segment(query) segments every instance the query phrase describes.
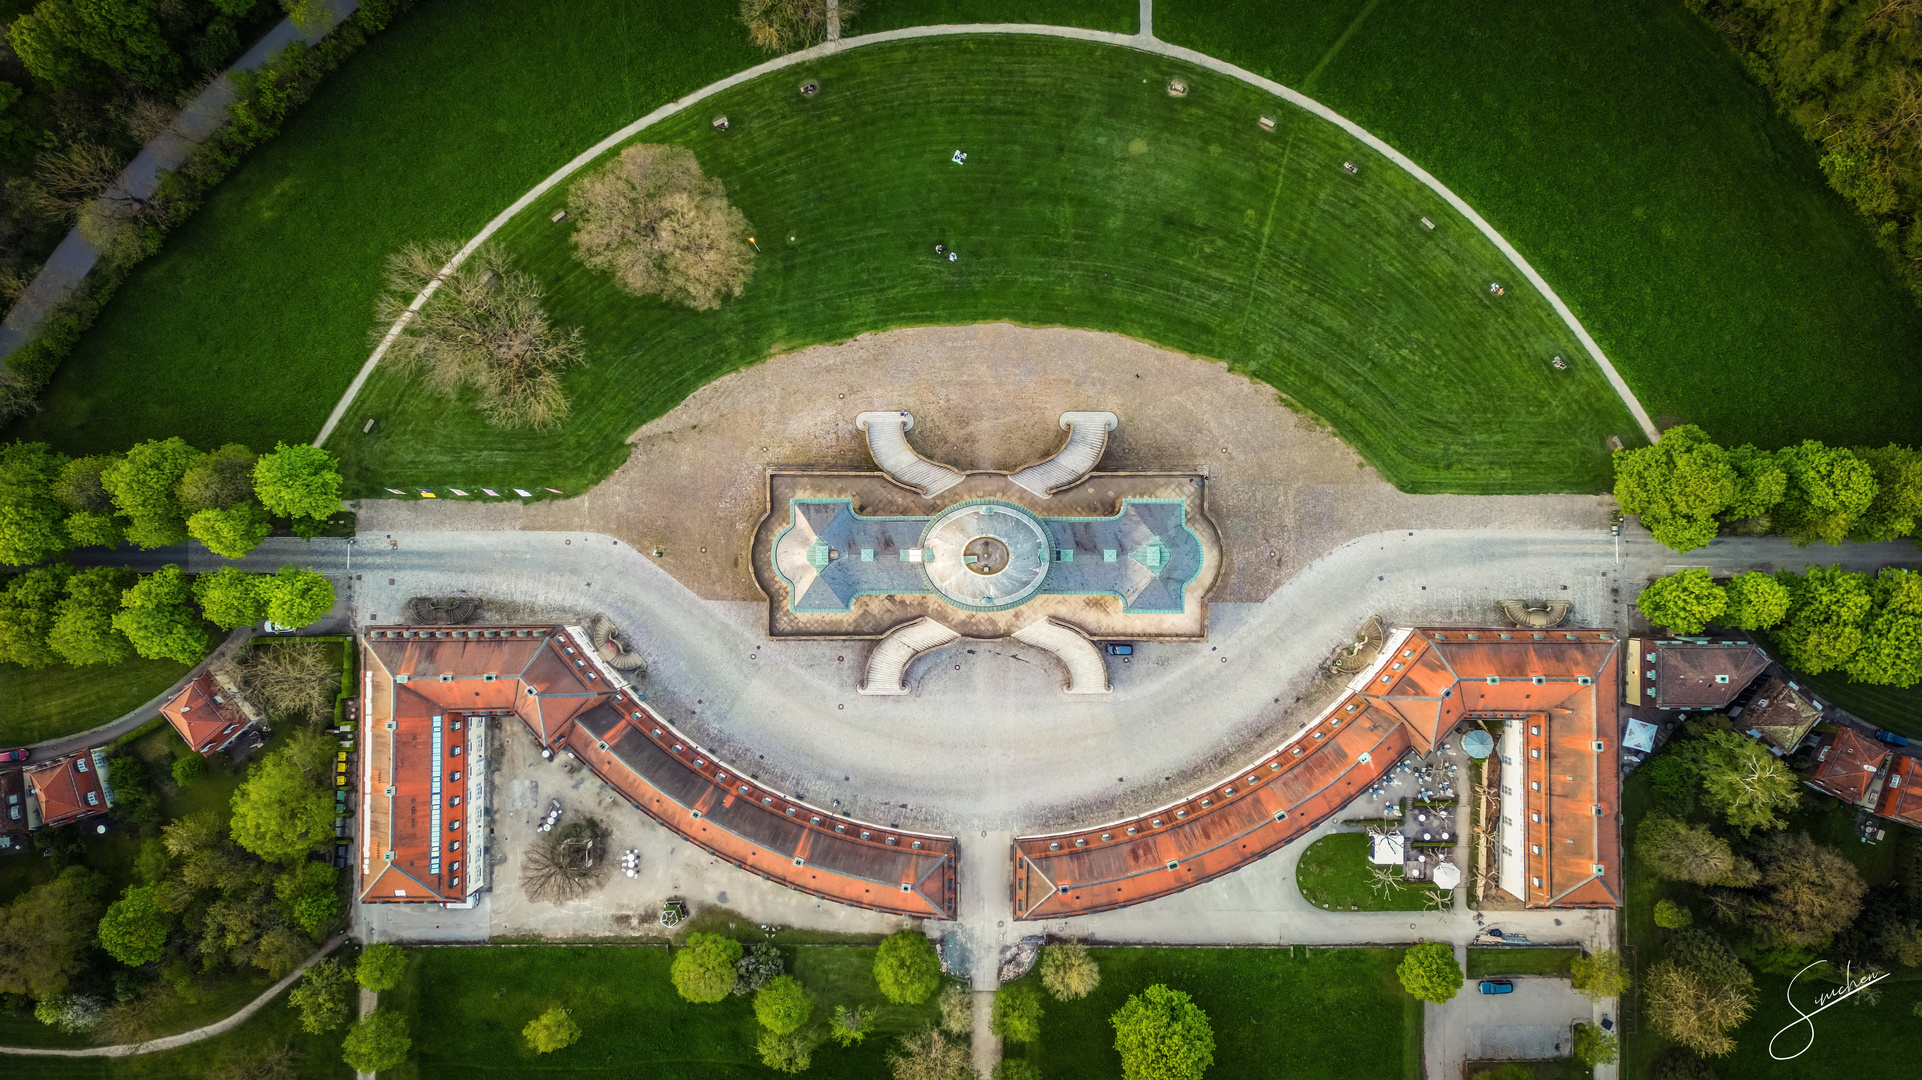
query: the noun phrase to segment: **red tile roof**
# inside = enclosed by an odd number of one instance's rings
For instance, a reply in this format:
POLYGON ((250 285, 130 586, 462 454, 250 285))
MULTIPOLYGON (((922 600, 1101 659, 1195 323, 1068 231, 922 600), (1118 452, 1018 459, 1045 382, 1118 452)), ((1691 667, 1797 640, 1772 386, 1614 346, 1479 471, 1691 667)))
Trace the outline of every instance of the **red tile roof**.
POLYGON ((1164 896, 1244 866, 1321 823, 1375 781, 1409 751, 1428 753, 1466 716, 1529 721, 1533 742, 1525 810, 1542 818, 1528 861, 1528 905, 1539 907, 1619 907, 1621 875, 1618 824, 1617 675, 1619 644, 1609 631, 1441 630, 1411 631, 1317 721, 1274 753, 1206 790, 1166 807, 1096 828, 1016 839, 1014 854, 1016 918, 1041 919, 1107 910, 1164 896))
POLYGON ((1888 775, 1876 810, 1876 814, 1922 828, 1922 759, 1908 754, 1897 754, 1890 760, 1888 775))
POLYGON ((1643 641, 1642 667, 1655 678, 1644 678, 1644 685, 1652 685, 1654 706, 1666 709, 1723 709, 1766 669, 1770 658, 1755 645, 1746 641, 1643 641))
POLYGON ((218 685, 209 671, 194 679, 160 710, 188 745, 204 756, 215 753, 253 725, 218 685))
POLYGON ((56 827, 108 812, 112 801, 111 792, 102 781, 100 758, 91 750, 84 750, 29 767, 25 771, 26 780, 38 805, 38 814, 42 827, 56 827))
POLYGON ((1811 785, 1850 804, 1867 805, 1870 788, 1877 778, 1889 747, 1849 726, 1842 726, 1822 740, 1816 752, 1816 761, 1808 779, 1811 785))

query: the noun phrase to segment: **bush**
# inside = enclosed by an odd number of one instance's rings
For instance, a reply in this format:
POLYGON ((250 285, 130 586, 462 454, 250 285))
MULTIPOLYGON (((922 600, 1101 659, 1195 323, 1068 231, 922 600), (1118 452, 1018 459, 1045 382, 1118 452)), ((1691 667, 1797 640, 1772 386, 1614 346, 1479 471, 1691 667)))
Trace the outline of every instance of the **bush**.
POLYGON ((1115 1047, 1121 1058, 1123 1080, 1199 1080, 1213 1061, 1214 1040, 1209 1019, 1188 994, 1157 984, 1131 997, 1110 1019, 1116 1033, 1115 1047))
POLYGON ((755 994, 753 1006, 756 1017, 762 1026, 777 1035, 787 1035, 796 1031, 806 1023, 812 1013, 812 1000, 803 985, 792 976, 782 975, 771 980, 755 994))
POLYGON ((972 1080, 976 1075, 971 1066, 971 1052, 967 1041, 952 1038, 938 1029, 929 1028, 917 1034, 900 1038, 900 1049, 890 1055, 888 1061, 895 1080, 972 1080))
POLYGON ((936 1004, 941 1028, 951 1034, 966 1035, 972 1031, 973 1025, 972 996, 968 988, 958 983, 950 982, 944 986, 936 1004))
POLYGON ((1626 968, 1620 953, 1605 948, 1590 955, 1577 958, 1571 962, 1572 988, 1590 1000, 1598 1002, 1622 996, 1629 984, 1626 968))
POLYGON ((745 996, 756 992, 784 972, 784 962, 778 948, 769 942, 763 941, 749 947, 736 965, 738 978, 732 992, 737 995, 745 996))
POLYGON ((191 752, 175 759, 171 769, 173 780, 177 787, 185 788, 204 776, 207 770, 205 759, 198 754, 191 752))
POLYGON ((1719 1080, 1711 1064, 1692 1051, 1680 1046, 1674 1046, 1666 1049, 1653 1061, 1648 1073, 1648 1080, 1719 1080))
POLYGON ((1693 924, 1693 917, 1689 909, 1668 899, 1663 899, 1657 902, 1653 916, 1656 925, 1665 929, 1684 929, 1693 924))
POLYGON ((1573 1032, 1573 1053, 1575 1058, 1585 1065, 1591 1067, 1615 1063, 1619 1052, 1619 1039, 1613 1033, 1605 1031, 1593 1024, 1577 1023, 1573 1032))
POLYGON ((1404 988, 1413 996, 1426 1002, 1441 1003, 1452 999, 1464 983, 1464 972, 1455 957, 1453 947, 1444 942, 1429 942, 1409 948, 1397 968, 1397 973, 1404 988))
POLYGON ((573 1044, 583 1035, 580 1025, 572 1019, 567 1010, 555 1005, 527 1024, 522 1033, 529 1047, 539 1054, 544 1054, 559 1050, 573 1044))
POLYGON ((673 984, 684 999, 694 1003, 714 1003, 725 999, 732 991, 738 979, 737 963, 744 952, 739 942, 718 935, 698 933, 690 934, 684 946, 675 952, 670 971, 673 984))
POLYGON ((940 986, 941 974, 939 957, 931 941, 918 930, 902 930, 885 939, 877 950, 873 971, 877 984, 883 995, 896 1004, 919 1004, 927 1000, 940 986))
POLYGON ((1045 947, 1041 952, 1039 963, 1042 982, 1047 991, 1058 1000, 1076 1000, 1086 996, 1099 986, 1100 980, 1099 966, 1084 943, 1070 941, 1045 947))
POLYGON ((356 980, 361 987, 378 993, 393 989, 398 986, 405 972, 407 960, 404 952, 397 946, 382 942, 368 944, 361 954, 357 963, 355 973, 356 980))
POLYGON ((765 1028, 757 1039, 756 1048, 763 1064, 777 1072, 798 1073, 807 1070, 811 1063, 811 1053, 814 1043, 807 1033, 799 1030, 783 1034, 765 1028))
POLYGON ((872 1017, 870 1012, 857 1006, 836 1005, 829 1027, 829 1034, 839 1045, 845 1048, 856 1045, 864 1040, 867 1033, 866 1028, 872 1017))
POLYGON ((1018 983, 1000 988, 995 995, 992 1012, 991 1029, 996 1036, 1007 1042, 1026 1043, 1038 1041, 1043 1013, 1042 995, 1033 986, 1025 983, 1018 983))

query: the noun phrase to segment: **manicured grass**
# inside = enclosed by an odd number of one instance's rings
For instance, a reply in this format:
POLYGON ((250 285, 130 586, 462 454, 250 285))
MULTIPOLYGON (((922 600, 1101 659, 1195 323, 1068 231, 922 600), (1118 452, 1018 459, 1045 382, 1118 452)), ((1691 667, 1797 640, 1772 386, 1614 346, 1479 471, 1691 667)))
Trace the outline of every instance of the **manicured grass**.
POLYGON ((343 454, 350 487, 365 494, 418 485, 554 487, 574 494, 626 457, 626 435, 712 378, 779 352, 890 326, 1004 320, 1097 327, 1218 359, 1271 384, 1326 420, 1402 488, 1425 491, 1597 490, 1608 482, 1607 436, 1635 436, 1633 420, 1542 297, 1515 283, 1505 258, 1433 193, 1341 131, 1238 81, 1126 49, 1056 39, 979 37, 862 47, 806 67, 825 89, 815 100, 796 95, 794 72, 769 74, 648 129, 644 140, 689 144, 760 233, 762 254, 744 296, 706 313, 630 297, 574 260, 569 227, 550 223, 566 192, 550 192, 504 229, 500 238, 543 283, 555 319, 584 328, 590 363, 568 379, 576 410, 565 426, 546 434, 502 432, 428 394, 418 380, 381 367, 329 443, 343 454), (1164 91, 1175 74, 1191 87, 1184 99, 1164 91), (717 112, 734 123, 724 137, 708 127, 717 112), (956 264, 935 257, 937 241, 960 253, 956 264), (1275 133, 1253 122, 1263 112, 1279 117, 1275 133), (972 154, 963 168, 948 161, 957 146, 972 154))
MULTIPOLYGON (((1336 833, 1318 839, 1303 852, 1297 867, 1297 883, 1303 896, 1312 903, 1335 910, 1394 911, 1430 910, 1435 906, 1425 898, 1437 891, 1430 885, 1405 883, 1385 895, 1371 886, 1372 864, 1368 862, 1369 839, 1366 833, 1336 833)), ((1397 867, 1394 872, 1399 880, 1400 872, 1397 867)))
POLYGON ((340 1031, 310 1036, 300 1028, 298 1011, 288 1006, 284 994, 232 1032, 174 1050, 121 1058, 64 1058, 0 1056, 0 1074, 12 1080, 176 1080, 207 1075, 234 1055, 252 1055, 271 1047, 288 1046, 299 1052, 295 1074, 305 1080, 344 1080, 354 1075, 339 1059, 340 1031))
POLYGON ((1468 951, 1466 975, 1471 980, 1496 976, 1531 975, 1567 976, 1571 974, 1571 962, 1582 955, 1582 950, 1578 949, 1470 947, 1468 951))
MULTIPOLYGON (((1859 1080, 1915 1074, 1913 1038, 1918 1019, 1912 1011, 1922 1000, 1922 980, 1892 978, 1877 984, 1882 1000, 1873 1006, 1860 1006, 1852 999, 1824 1011, 1815 1018, 1815 1045, 1806 1053, 1787 1062, 1772 1061, 1767 1045, 1777 1032, 1799 1019, 1787 999, 1789 977, 1758 973, 1756 1011, 1734 1035, 1738 1047, 1731 1056, 1714 1061, 1717 1074, 1724 1077, 1766 1077, 1770 1080, 1859 1080)), ((1794 1002, 1805 1012, 1814 1010, 1819 993, 1835 989, 1835 984, 1805 977, 1796 983, 1794 1002)), ((1777 1053, 1791 1054, 1807 1041, 1807 1024, 1783 1036, 1776 1044, 1777 1053)))
MULTIPOLYGON (((1134 994, 1157 982, 1187 993, 1209 1016, 1215 1041, 1214 1062, 1207 1072, 1208 1080, 1272 1080, 1414 1080, 1421 1076, 1422 1004, 1401 989, 1394 970, 1404 951, 1396 949, 1102 949, 1093 950, 1103 976, 1095 993, 1076 1001, 1047 1000, 1038 1043, 1004 1046, 1005 1057, 1026 1054, 1050 1080, 1120 1076, 1121 1070, 1109 1018, 1134 994)), ((1024 977, 1038 983, 1038 973, 1024 977)))
POLYGON ((137 657, 119 665, 76 667, 64 663, 36 669, 0 663, 0 749, 21 746, 74 734, 110 722, 162 693, 189 670, 189 666, 170 660, 144 660, 137 657))
POLYGON ((1411 156, 1475 207, 1539 269, 1622 371, 1650 413, 1701 424, 1724 443, 1775 446, 1810 437, 1847 445, 1914 441, 1922 410, 1922 383, 1913 378, 1913 359, 1922 349, 1922 315, 1855 214, 1828 188, 1816 165, 1817 153, 1773 108, 1711 28, 1675 0, 1587 0, 1542 5, 1516 0, 1160 0, 1154 14, 1156 34, 1303 89, 1411 156))
MULTIPOLYGON (((514 947, 422 949, 411 953, 407 980, 382 1002, 408 1015, 415 1045, 409 1064, 389 1075, 396 1080, 484 1075, 521 1077, 536 1073, 697 1080, 768 1075, 753 1047, 759 1029, 748 996, 733 997, 714 1005, 692 1005, 679 997, 669 980, 670 953, 665 947, 514 947), (567 1008, 586 1033, 576 1045, 543 1057, 532 1053, 520 1034, 526 1023, 555 1003, 567 1008)), ((880 1010, 873 1032, 858 1046, 844 1050, 830 1042, 815 1050, 808 1076, 862 1078, 886 1076, 885 1058, 898 1036, 931 1023, 934 1006, 893 1006, 880 996, 872 978, 873 948, 821 946, 784 950, 789 969, 816 996, 815 1023, 823 1022, 836 1004, 872 1006, 880 1010)))
POLYGON ((913 26, 973 23, 1034 23, 1069 26, 1131 34, 1138 31, 1139 3, 1135 0, 864 0, 861 14, 843 29, 843 37, 913 26))

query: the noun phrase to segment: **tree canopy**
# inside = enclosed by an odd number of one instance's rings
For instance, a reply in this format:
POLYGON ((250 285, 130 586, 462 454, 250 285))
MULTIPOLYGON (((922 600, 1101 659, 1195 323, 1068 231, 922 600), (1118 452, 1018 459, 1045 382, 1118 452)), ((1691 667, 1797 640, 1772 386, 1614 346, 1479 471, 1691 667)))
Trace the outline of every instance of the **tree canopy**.
POLYGON ((359 1072, 378 1073, 396 1068, 404 1062, 412 1045, 405 1019, 399 1012, 387 1009, 378 1009, 363 1017, 351 1027, 342 1044, 342 1061, 359 1072))
POLYGON ((1812 439, 1778 452, 1778 459, 1788 475, 1788 488, 1774 515, 1779 531, 1802 544, 1821 540, 1834 545, 1843 542, 1874 500, 1877 491, 1873 468, 1849 449, 1828 447, 1812 439))
POLYGON ((1131 997, 1110 1019, 1116 1033, 1115 1047, 1121 1058, 1123 1080, 1199 1080, 1214 1060, 1214 1037, 1208 1016, 1187 994, 1158 983, 1131 997))
POLYGON ((785 1035, 797 1030, 806 1024, 812 1012, 813 1004, 811 997, 799 981, 790 975, 781 975, 774 978, 756 992, 753 1001, 755 1016, 762 1026, 778 1035, 785 1035))
POLYGON ((331 610, 336 598, 334 587, 325 576, 313 570, 287 565, 280 568, 271 578, 265 579, 261 586, 267 618, 283 626, 297 628, 310 625, 327 615, 331 610))
POLYGON ((1722 587, 1714 583, 1707 568, 1694 568, 1656 579, 1638 595, 1637 605, 1651 624, 1666 627, 1679 635, 1698 634, 1709 623, 1720 617, 1727 605, 1727 596, 1722 587))
POLYGON ((1706 825, 1689 823, 1665 814, 1654 813, 1645 816, 1636 831, 1636 850, 1643 863, 1659 877, 1702 885, 1715 884, 1751 884, 1754 872, 1733 850, 1728 841, 1718 836, 1706 825))
POLYGON ((350 1004, 352 1000, 353 976, 339 960, 331 958, 320 961, 309 968, 289 994, 289 1003, 300 1011, 302 1029, 310 1034, 320 1034, 340 1028, 350 1020, 350 1004))
POLYGON ((1788 665, 1807 674, 1818 674, 1841 667, 1864 643, 1866 627, 1875 605, 1867 575, 1835 567, 1810 567, 1799 577, 1785 571, 1777 577, 1790 589, 1792 607, 1783 625, 1773 636, 1788 665))
POLYGON ((325 519, 340 509, 342 481, 333 454, 312 445, 279 443, 273 453, 262 456, 253 468, 252 487, 263 506, 271 513, 288 518, 325 519))
POLYGON ((567 1010, 557 1005, 551 1007, 526 1025, 522 1033, 526 1042, 536 1053, 543 1054, 550 1053, 564 1048, 579 1040, 584 1031, 567 1010))
POLYGON ((393 944, 382 942, 368 944, 361 954, 356 964, 355 979, 362 988, 378 993, 396 988, 404 975, 407 961, 404 951, 393 944))
POLYGON ((1837 929, 1848 926, 1860 911, 1866 888, 1857 867, 1832 849, 1815 843, 1806 832, 1770 836, 1759 845, 1756 857, 1767 899, 1750 907, 1751 917, 1780 943, 1818 949, 1827 945, 1837 929))
POLYGON ((233 796, 231 832, 235 842, 264 860, 287 863, 301 858, 332 840, 335 803, 325 782, 331 778, 331 743, 310 731, 296 734, 288 744, 259 758, 233 796))
POLYGON ((896 1004, 919 1004, 933 995, 940 986, 940 960, 932 942, 919 930, 902 930, 891 935, 883 941, 877 950, 873 968, 875 979, 883 995, 896 1004))
POLYGON ((1791 605, 1791 595, 1787 587, 1770 574, 1757 571, 1736 575, 1724 586, 1726 605, 1719 620, 1722 624, 1739 630, 1750 631, 1770 628, 1778 624, 1786 617, 1791 605))
POLYGON ((112 626, 123 634, 139 655, 149 659, 170 658, 186 664, 197 663, 207 652, 211 642, 191 604, 192 587, 178 565, 169 564, 154 573, 143 576, 122 594, 121 611, 112 617, 112 626))
POLYGON ((1700 1054, 1717 1057, 1730 1053, 1735 1045, 1730 1033, 1741 1026, 1753 1010, 1755 993, 1753 976, 1723 941, 1707 931, 1694 928, 1675 931, 1670 937, 1667 956, 1649 967, 1642 991, 1646 1015, 1658 1032, 1700 1054))
POLYGON ((1716 517, 1727 509, 1739 493, 1737 474, 1724 451, 1699 426, 1683 425, 1667 430, 1654 445, 1615 451, 1616 480, 1615 497, 1625 512, 1636 515, 1661 543, 1681 552, 1704 545, 1717 534, 1716 517))
POLYGON ((100 479, 119 513, 131 521, 125 532, 128 540, 143 548, 164 547, 186 541, 185 511, 179 499, 179 486, 184 475, 202 455, 179 437, 138 443, 104 469, 100 479))
POLYGON ((1428 942, 1409 948, 1397 968, 1397 973, 1405 989, 1416 998, 1428 1002, 1441 1003, 1453 999, 1464 983, 1464 973, 1454 954, 1453 947, 1444 942, 1428 942))
POLYGON ((51 881, 29 889, 0 910, 0 993, 25 995, 43 1000, 65 993, 72 977, 83 971, 104 907, 101 898, 107 884, 104 878, 82 866, 68 866, 51 881))
POLYGON ((198 456, 181 477, 178 496, 184 510, 190 515, 203 511, 229 509, 252 503, 255 495, 252 475, 257 457, 246 445, 228 444, 198 456))
POLYGON ((269 536, 272 530, 271 521, 261 508, 250 502, 224 509, 207 509, 196 511, 186 521, 188 536, 201 542, 215 554, 228 559, 242 559, 269 536))
POLYGON ((1800 780, 1787 764, 1758 742, 1728 729, 1708 732, 1690 744, 1698 763, 1704 805, 1745 835, 1757 830, 1774 830, 1786 827, 1787 819, 1800 804, 1800 780))
POLYGON ((244 571, 234 567, 223 567, 216 571, 199 575, 193 585, 194 595, 204 617, 223 629, 230 630, 259 621, 266 616, 266 602, 263 587, 267 580, 265 576, 244 571))
POLYGON ((107 910, 97 927, 101 947, 114 959, 126 965, 137 967, 161 958, 172 920, 156 901, 156 885, 129 886, 107 910))
POLYGON ((56 607, 65 590, 66 579, 73 572, 71 567, 57 564, 26 571, 6 581, 0 589, 0 663, 12 663, 31 668, 44 667, 60 659, 47 642, 56 620, 56 607))
POLYGON ((742 212, 728 202, 724 183, 704 175, 694 153, 679 145, 635 144, 624 149, 616 160, 574 182, 568 194, 569 214, 577 223, 572 239, 583 265, 611 275, 620 289, 638 296, 660 295, 669 302, 703 310, 718 309, 724 297, 740 297, 754 270, 754 252, 749 243, 750 227, 742 212))
POLYGON ((29 565, 68 550, 69 539, 61 524, 66 510, 55 494, 55 486, 66 460, 50 451, 44 444, 16 442, 0 445, 0 565, 29 565))
POLYGON ((695 932, 689 935, 685 944, 675 951, 670 970, 671 981, 682 997, 690 1002, 705 1004, 722 1001, 731 994, 738 977, 736 966, 743 952, 741 943, 720 935, 695 932))
POLYGON ((1030 983, 1020 982, 1003 986, 995 992, 991 1016, 991 1029, 994 1035, 1006 1042, 1029 1043, 1039 1040, 1044 1008, 1042 994, 1030 983))
POLYGON ((1099 986, 1100 980, 1099 966, 1084 943, 1075 940, 1045 946, 1041 952, 1038 964, 1043 987, 1058 1000, 1073 1000, 1085 997, 1099 986))
POLYGON ((78 666, 92 664, 117 664, 131 657, 135 652, 124 634, 114 626, 114 617, 121 609, 121 596, 138 576, 126 568, 91 567, 73 573, 66 582, 65 593, 56 609, 54 623, 47 637, 48 648, 68 663, 78 666))
POLYGON ((1861 646, 1841 665, 1852 680, 1908 688, 1922 680, 1922 574, 1905 569, 1887 568, 1881 571, 1870 586, 1872 609, 1863 631, 1861 646))
POLYGON ((1860 541, 1888 541, 1915 534, 1918 520, 1922 518, 1922 450, 1892 444, 1881 448, 1858 448, 1854 453, 1871 467, 1877 491, 1869 506, 1856 521, 1851 538, 1860 541))
POLYGON ((1576 958, 1571 964, 1572 988, 1585 997, 1597 1002, 1622 996, 1630 984, 1627 969, 1620 953, 1610 949, 1604 949, 1591 954, 1576 958))

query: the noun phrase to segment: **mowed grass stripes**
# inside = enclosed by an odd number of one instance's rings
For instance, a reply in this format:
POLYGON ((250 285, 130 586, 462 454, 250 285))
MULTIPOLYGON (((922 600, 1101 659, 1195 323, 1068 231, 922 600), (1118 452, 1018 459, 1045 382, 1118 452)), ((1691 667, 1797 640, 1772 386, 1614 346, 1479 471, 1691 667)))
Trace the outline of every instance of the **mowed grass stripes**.
MULTIPOLYGON (((1238 81, 1137 51, 1056 39, 988 36, 867 46, 738 87, 643 132, 640 140, 687 144, 754 223, 762 252, 745 295, 706 313, 627 296, 574 260, 567 227, 548 220, 565 202, 564 187, 533 204, 499 236, 545 287, 553 316, 585 329, 591 363, 568 378, 575 413, 558 433, 506 433, 427 394, 419 383, 385 367, 377 372, 334 436, 354 491, 507 483, 577 492, 621 462, 625 436, 711 379, 781 352, 890 327, 1002 320, 1106 329, 1231 364, 1321 416, 1399 486, 1412 491, 1513 492, 1601 490, 1608 482, 1607 437, 1638 437, 1629 413, 1544 299, 1519 281, 1513 265, 1436 194, 1341 130, 1238 81), (804 78, 822 86, 812 99, 796 92, 804 78), (956 263, 934 255, 937 242, 960 253, 956 263), (720 135, 708 123, 724 112, 732 129, 720 135), (1167 93, 1171 77, 1187 83, 1186 97, 1167 93)), ((986 408, 1020 408, 1019 386, 986 408)))

